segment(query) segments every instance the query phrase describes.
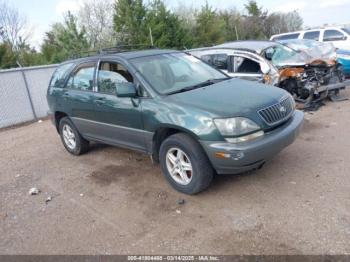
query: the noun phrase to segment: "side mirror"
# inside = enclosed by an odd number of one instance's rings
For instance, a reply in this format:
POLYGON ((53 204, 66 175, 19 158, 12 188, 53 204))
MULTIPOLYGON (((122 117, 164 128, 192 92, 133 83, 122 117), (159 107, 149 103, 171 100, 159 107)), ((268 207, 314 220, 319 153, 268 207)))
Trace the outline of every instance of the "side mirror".
POLYGON ((130 82, 121 82, 123 83, 118 83, 117 86, 116 91, 116 95, 119 97, 128 97, 132 98, 136 97, 137 93, 136 88, 134 84, 130 82))

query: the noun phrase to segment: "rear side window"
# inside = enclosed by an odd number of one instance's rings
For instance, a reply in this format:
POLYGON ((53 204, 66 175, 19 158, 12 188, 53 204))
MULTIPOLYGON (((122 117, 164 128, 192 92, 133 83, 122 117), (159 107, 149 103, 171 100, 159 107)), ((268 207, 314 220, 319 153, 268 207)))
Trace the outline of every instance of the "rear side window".
POLYGON ((228 70, 228 55, 226 54, 215 54, 211 55, 207 55, 201 56, 201 60, 202 60, 218 69, 223 70, 228 70))
POLYGON ((93 89, 93 83, 95 68, 95 63, 88 63, 81 65, 70 77, 68 81, 67 88, 75 89, 85 91, 92 91, 93 89))
POLYGON ((300 34, 298 33, 294 33, 296 34, 290 34, 278 36, 274 37, 273 40, 285 40, 298 39, 298 38, 300 34))
POLYGON ((60 65, 54 72, 50 82, 50 87, 59 88, 63 88, 64 83, 67 76, 74 63, 69 63, 61 65, 60 65))
POLYGON ((314 40, 318 41, 319 39, 320 31, 308 31, 310 32, 305 32, 303 38, 304 39, 314 40))
POLYGON ((323 38, 323 41, 335 41, 344 40, 344 34, 341 32, 337 30, 325 30, 323 38))

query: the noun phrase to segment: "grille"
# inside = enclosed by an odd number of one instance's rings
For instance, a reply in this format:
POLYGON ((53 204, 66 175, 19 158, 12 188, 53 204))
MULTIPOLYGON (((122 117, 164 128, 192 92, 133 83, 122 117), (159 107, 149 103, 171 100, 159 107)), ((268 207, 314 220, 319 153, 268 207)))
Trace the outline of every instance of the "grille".
POLYGON ((289 97, 284 98, 278 103, 260 110, 258 112, 259 114, 262 118, 267 124, 272 125, 277 124, 289 118, 294 111, 294 103, 293 98, 289 97))

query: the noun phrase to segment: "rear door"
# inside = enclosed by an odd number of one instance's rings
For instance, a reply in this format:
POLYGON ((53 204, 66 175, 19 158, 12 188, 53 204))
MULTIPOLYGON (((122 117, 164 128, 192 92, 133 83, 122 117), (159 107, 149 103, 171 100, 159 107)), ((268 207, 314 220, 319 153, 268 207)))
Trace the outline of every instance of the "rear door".
POLYGON ((101 60, 99 63, 96 74, 96 86, 97 90, 93 99, 94 107, 94 120, 93 118, 94 131, 93 135, 95 139, 116 145, 130 147, 134 149, 144 151, 145 149, 145 131, 143 131, 143 124, 142 120, 140 98, 117 97, 116 92, 118 84, 125 82, 131 82, 137 84, 137 81, 122 62, 113 60, 101 60))
MULTIPOLYGON (((64 88, 62 88, 61 93, 57 102, 59 103, 61 108, 63 108, 65 113, 67 113, 74 123, 78 124, 74 119, 85 119, 90 120, 94 118, 94 107, 93 102, 94 94, 93 90, 94 86, 94 75, 95 73, 96 61, 89 61, 78 64, 75 68, 70 75, 64 88)), ((77 126, 80 132, 80 126, 77 126)))

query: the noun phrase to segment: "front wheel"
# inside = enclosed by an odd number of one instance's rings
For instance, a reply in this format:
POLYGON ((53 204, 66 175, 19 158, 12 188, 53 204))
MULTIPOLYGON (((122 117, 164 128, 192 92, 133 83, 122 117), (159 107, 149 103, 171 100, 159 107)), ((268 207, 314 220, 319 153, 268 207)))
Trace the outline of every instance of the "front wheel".
POLYGON ((163 173, 171 185, 177 190, 186 194, 195 194, 207 188, 210 184, 212 180, 214 172, 212 167, 205 153, 197 141, 196 141, 186 134, 182 133, 178 133, 167 138, 161 145, 159 157, 163 173))

